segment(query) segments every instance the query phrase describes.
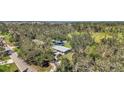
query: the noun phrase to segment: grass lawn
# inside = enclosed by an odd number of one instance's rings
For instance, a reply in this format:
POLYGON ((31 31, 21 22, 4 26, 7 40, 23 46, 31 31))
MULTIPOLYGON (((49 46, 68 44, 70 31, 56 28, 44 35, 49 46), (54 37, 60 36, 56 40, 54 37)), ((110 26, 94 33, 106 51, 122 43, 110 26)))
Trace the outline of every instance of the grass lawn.
MULTIPOLYGON (((110 38, 114 38, 113 37, 111 32, 94 32, 90 35, 92 35, 92 39, 93 37, 96 43, 100 43, 102 39, 106 38, 106 39, 110 38)), ((117 39, 119 42, 123 42, 124 38, 122 34, 123 33, 116 33, 117 37, 117 39)))
POLYGON ((13 64, 1 65, 0 66, 0 72, 13 72, 19 69, 17 67, 13 62, 13 64))
POLYGON ((92 35, 92 39, 93 37, 96 43, 100 43, 102 39, 107 38, 105 39, 112 38, 112 36, 108 33, 102 32, 93 32, 92 35))
POLYGON ((71 52, 69 53, 68 53, 62 56, 63 58, 67 58, 72 64, 73 53, 71 52))
POLYGON ((64 47, 71 48, 72 48, 69 42, 68 42, 64 44, 64 47))

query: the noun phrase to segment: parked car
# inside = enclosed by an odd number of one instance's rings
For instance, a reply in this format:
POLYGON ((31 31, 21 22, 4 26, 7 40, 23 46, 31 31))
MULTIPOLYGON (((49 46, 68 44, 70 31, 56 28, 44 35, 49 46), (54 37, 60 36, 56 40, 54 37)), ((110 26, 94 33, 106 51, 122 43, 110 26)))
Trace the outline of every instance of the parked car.
POLYGON ((5 52, 9 55, 10 55, 14 52, 11 50, 6 50, 5 52))

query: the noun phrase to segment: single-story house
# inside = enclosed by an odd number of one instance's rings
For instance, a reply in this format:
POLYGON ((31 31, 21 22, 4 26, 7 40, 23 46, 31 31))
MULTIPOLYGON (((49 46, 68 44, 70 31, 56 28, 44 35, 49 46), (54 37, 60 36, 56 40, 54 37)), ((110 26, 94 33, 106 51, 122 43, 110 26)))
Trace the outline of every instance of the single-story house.
POLYGON ((54 45, 52 48, 58 51, 58 52, 65 53, 71 50, 71 48, 63 47, 65 46, 54 45))

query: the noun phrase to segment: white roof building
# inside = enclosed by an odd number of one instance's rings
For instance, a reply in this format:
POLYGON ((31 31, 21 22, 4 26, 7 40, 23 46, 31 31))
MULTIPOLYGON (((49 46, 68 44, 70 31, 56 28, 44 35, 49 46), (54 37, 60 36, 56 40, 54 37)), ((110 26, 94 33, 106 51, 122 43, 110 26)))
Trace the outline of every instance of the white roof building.
POLYGON ((54 45, 52 48, 56 50, 64 53, 70 50, 71 50, 71 48, 63 47, 65 46, 54 45))

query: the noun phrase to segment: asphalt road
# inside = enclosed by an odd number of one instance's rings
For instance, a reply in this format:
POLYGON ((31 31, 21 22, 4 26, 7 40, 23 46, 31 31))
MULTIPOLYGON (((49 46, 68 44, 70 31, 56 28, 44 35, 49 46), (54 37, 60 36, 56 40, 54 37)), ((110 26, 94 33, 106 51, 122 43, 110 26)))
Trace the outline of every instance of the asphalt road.
MULTIPOLYGON (((10 56, 10 57, 14 62, 17 66, 18 68, 21 72, 37 72, 37 70, 33 68, 25 62, 24 61, 24 60, 20 59, 22 58, 19 58, 17 53, 16 52, 12 52, 10 56)), ((6 45, 5 49, 8 50, 9 50, 13 51, 9 45, 6 45)))

